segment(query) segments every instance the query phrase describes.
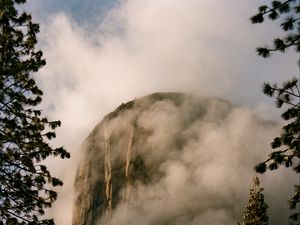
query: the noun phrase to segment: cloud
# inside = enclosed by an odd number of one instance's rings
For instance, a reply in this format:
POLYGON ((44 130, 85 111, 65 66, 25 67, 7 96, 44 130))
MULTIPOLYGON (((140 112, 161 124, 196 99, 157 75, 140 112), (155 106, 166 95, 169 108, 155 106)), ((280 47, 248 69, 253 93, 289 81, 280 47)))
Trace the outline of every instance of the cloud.
MULTIPOLYGON (((113 215, 109 224, 116 225, 138 224, 143 225, 172 224, 184 225, 205 224, 233 224, 241 219, 247 200, 253 174, 253 165, 263 160, 268 152, 268 140, 276 134, 280 125, 259 119, 253 111, 239 107, 233 107, 227 102, 215 99, 200 99, 175 94, 168 99, 164 99, 156 102, 145 98, 137 100, 134 106, 126 111, 117 110, 118 114, 114 113, 99 124, 86 141, 83 150, 85 154, 76 184, 77 213, 73 216, 82 222, 74 224, 94 224, 97 216, 102 212, 102 217, 98 224, 105 224, 106 216, 104 212, 106 207, 105 195, 104 166, 104 154, 107 144, 104 140, 109 140, 110 163, 112 168, 112 181, 113 215), (127 158, 126 154, 131 124, 134 124, 131 165, 129 175, 131 183, 130 188, 122 178, 127 158), (125 189, 127 194, 125 200, 122 194, 125 189), (143 161, 139 164, 135 163, 137 159, 143 161)), ((285 186, 292 187, 296 177, 288 170, 280 170, 275 174, 267 175, 269 179, 261 179, 267 195, 267 202, 270 206, 269 213, 273 224, 283 224, 288 218, 288 209, 284 205, 289 190, 285 186), (284 194, 278 195, 284 189, 284 194), (276 181, 281 177, 281 182, 276 181)))
MULTIPOLYGON (((266 61, 256 56, 254 50, 257 46, 271 42, 273 34, 278 34, 275 26, 252 26, 247 19, 255 12, 259 2, 241 2, 230 0, 222 1, 184 1, 156 0, 152 1, 142 0, 121 1, 91 30, 88 25, 80 25, 71 17, 64 13, 51 14, 50 20, 41 18, 40 44, 44 52, 47 64, 38 74, 37 78, 44 94, 43 111, 52 118, 62 120, 63 127, 58 130, 55 145, 64 145, 72 154, 72 160, 68 161, 51 160, 47 162, 55 174, 65 180, 65 186, 60 191, 60 198, 50 215, 54 215, 58 224, 70 224, 72 207, 73 180, 80 154, 78 153, 82 142, 95 125, 108 113, 121 103, 156 91, 181 91, 204 96, 216 96, 231 100, 235 104, 255 107, 256 112, 269 118, 278 116, 261 93, 260 88, 263 81, 278 81, 286 79, 286 74, 297 74, 296 55, 292 53, 277 55, 266 61), (64 210, 65 216, 55 212, 64 210)), ((92 17, 97 17, 95 12, 92 17)))

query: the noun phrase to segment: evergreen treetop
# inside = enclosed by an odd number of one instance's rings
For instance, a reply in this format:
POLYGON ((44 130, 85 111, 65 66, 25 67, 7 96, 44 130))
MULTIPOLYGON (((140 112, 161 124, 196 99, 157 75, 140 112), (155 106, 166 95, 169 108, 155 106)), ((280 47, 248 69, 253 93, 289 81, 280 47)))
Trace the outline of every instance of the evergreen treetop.
POLYGON ((244 222, 241 224, 246 225, 268 225, 269 223, 269 219, 267 214, 267 210, 268 206, 265 202, 264 199, 264 194, 263 196, 262 192, 264 189, 260 187, 260 183, 258 177, 254 175, 253 182, 253 186, 251 190, 250 188, 250 193, 248 203, 246 207, 246 209, 243 216, 244 222))

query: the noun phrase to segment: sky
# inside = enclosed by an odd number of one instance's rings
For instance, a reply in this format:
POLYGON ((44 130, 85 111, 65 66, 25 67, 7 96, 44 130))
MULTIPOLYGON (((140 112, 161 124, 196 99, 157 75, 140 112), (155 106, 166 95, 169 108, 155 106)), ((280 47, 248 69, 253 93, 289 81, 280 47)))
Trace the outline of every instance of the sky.
POLYGON ((72 154, 72 160, 51 159, 46 162, 52 170, 53 174, 61 178, 65 184, 59 191, 60 197, 57 204, 49 214, 54 216, 58 225, 69 224, 72 211, 73 181, 77 166, 81 156, 79 151, 81 144, 98 122, 108 113, 124 102, 155 92, 181 91, 202 96, 213 96, 226 99, 237 105, 250 109, 264 119, 280 120, 278 112, 270 99, 262 94, 261 87, 264 81, 280 82, 298 74, 297 57, 292 51, 282 54, 275 54, 269 59, 264 59, 257 56, 255 48, 272 42, 273 38, 281 34, 277 24, 267 22, 261 25, 252 25, 248 20, 256 11, 258 6, 267 1, 251 0, 246 1, 230 0, 219 1, 213 0, 123 0, 116 1, 102 0, 53 0, 49 1, 31 0, 25 7, 42 27, 39 36, 39 46, 42 50, 48 64, 35 75, 44 93, 43 104, 40 106, 48 117, 62 120, 62 127, 57 130, 57 137, 52 145, 57 146, 64 145, 72 154), (64 202, 64 215, 56 213, 61 206, 64 202))

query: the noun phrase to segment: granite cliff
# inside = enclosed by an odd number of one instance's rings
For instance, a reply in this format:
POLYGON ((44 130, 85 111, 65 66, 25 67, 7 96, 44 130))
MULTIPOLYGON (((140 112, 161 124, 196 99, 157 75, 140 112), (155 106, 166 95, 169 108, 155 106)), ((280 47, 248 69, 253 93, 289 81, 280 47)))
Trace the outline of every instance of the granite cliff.
POLYGON ((229 102, 215 98, 198 97, 181 93, 156 93, 120 105, 116 110, 106 116, 94 129, 86 139, 82 146, 83 155, 75 181, 75 199, 73 217, 73 225, 165 225, 232 224, 239 219, 247 197, 247 192, 253 172, 252 170, 254 163, 261 159, 261 146, 267 147, 266 132, 272 132, 274 124, 259 119, 246 110, 232 106, 229 102))

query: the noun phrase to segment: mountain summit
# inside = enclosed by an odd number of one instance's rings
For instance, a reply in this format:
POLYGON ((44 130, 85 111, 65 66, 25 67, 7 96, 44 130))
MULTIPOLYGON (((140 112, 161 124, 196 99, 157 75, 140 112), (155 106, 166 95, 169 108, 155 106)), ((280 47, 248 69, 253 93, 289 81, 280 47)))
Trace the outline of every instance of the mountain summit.
POLYGON ((75 200, 73 216, 73 225, 164 225, 233 224, 239 220, 247 195, 248 185, 253 173, 252 166, 264 156, 260 157, 262 148, 266 148, 269 139, 265 135, 273 130, 274 124, 258 119, 249 111, 233 106, 227 101, 215 98, 199 97, 181 93, 155 93, 120 105, 116 110, 109 114, 97 125, 84 142, 82 149, 82 158, 75 181, 75 200))

